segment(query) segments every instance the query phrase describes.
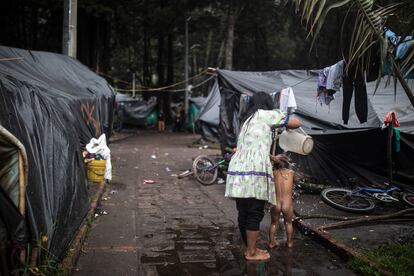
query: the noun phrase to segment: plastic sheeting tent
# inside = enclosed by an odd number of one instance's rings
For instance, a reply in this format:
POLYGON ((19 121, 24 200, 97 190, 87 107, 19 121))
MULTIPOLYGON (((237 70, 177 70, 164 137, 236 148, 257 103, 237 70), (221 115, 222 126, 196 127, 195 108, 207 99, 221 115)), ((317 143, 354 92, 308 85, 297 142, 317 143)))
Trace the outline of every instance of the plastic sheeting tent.
MULTIPOLYGON (((401 125, 401 152, 395 155, 395 176, 400 182, 408 183, 414 180, 414 128, 414 110, 401 87, 397 86, 397 94, 395 102, 393 85, 385 86, 383 81, 374 96, 375 82, 366 84, 369 98, 368 107, 368 121, 362 125, 357 119, 353 105, 351 105, 350 116, 347 126, 342 121, 342 92, 335 93, 335 100, 331 102, 330 106, 321 106, 316 102, 317 71, 296 70, 263 72, 242 72, 223 70, 218 70, 218 82, 221 95, 219 106, 220 112, 219 129, 217 137, 220 141, 222 148, 236 145, 236 139, 239 126, 238 122, 240 115, 240 101, 241 95, 248 95, 260 91, 271 93, 278 91, 282 88, 289 86, 293 87, 298 107, 295 113, 301 121, 305 131, 315 138, 315 148, 311 155, 305 157, 297 155, 292 157, 297 161, 298 167, 312 182, 330 185, 347 185, 350 178, 357 178, 364 183, 382 183, 387 180, 387 161, 386 157, 387 139, 387 132, 380 129, 384 115, 390 111, 395 111, 401 125)), ((201 110, 205 114, 209 110, 201 110)), ((210 109, 218 108, 216 105, 210 109)))
POLYGON ((127 124, 144 127, 147 125, 147 117, 154 111, 157 104, 157 100, 156 97, 152 97, 147 101, 141 98, 134 98, 128 95, 117 93, 116 96, 117 108, 117 112, 120 112, 122 114, 121 117, 122 122, 127 124))
POLYGON ((196 123, 201 133, 203 139, 210 142, 218 143, 219 141, 218 137, 219 117, 220 93, 219 86, 217 80, 216 80, 213 85, 208 96, 200 110, 196 119, 196 123))
POLYGON ((29 167, 29 174, 26 192, 26 214, 31 238, 34 242, 47 237, 47 249, 53 254, 61 258, 64 251, 87 212, 89 207, 86 175, 82 155, 82 147, 93 137, 98 137, 103 133, 110 134, 113 117, 114 94, 112 89, 104 79, 98 76, 76 60, 66 56, 51 53, 30 51, 0 46, 0 123, 22 142, 26 149, 29 167))

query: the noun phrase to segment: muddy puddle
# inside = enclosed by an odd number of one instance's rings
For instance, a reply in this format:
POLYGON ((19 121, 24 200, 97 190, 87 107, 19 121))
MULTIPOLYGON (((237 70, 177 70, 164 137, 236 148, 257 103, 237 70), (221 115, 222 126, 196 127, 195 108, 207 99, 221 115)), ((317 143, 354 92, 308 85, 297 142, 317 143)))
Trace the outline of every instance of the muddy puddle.
MULTIPOLYGON (((232 227, 228 228, 206 228, 198 227, 194 229, 187 229, 181 230, 169 229, 165 232, 171 237, 170 246, 162 247, 147 248, 141 256, 141 264, 153 266, 159 275, 286 275, 349 275, 353 274, 338 257, 299 233, 295 233, 295 244, 293 249, 287 249, 283 243, 277 248, 270 250, 271 260, 264 262, 246 262, 242 255, 241 241, 239 237, 238 230, 232 227)), ((266 248, 266 241, 265 232, 262 231, 258 243, 261 248, 266 248)))

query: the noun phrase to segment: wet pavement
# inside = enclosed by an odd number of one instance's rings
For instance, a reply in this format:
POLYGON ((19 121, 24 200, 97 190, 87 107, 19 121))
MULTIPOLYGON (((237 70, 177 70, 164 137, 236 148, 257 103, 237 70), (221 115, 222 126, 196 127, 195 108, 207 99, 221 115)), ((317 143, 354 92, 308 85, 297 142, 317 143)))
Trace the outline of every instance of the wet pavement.
MULTIPOLYGON (((192 177, 177 179, 175 175, 191 167, 192 158, 200 154, 214 155, 219 154, 217 150, 193 148, 186 147, 199 137, 191 135, 149 132, 137 132, 118 136, 111 146, 114 163, 114 178, 107 188, 76 267, 73 275, 333 275, 349 275, 353 274, 337 256, 299 233, 295 233, 295 241, 294 248, 289 250, 284 245, 270 251, 272 258, 267 262, 245 262, 242 253, 241 242, 237 227, 237 212, 233 201, 224 197, 225 184, 216 184, 209 186, 202 186, 192 177), (152 180, 156 183, 145 184, 144 180, 152 180)), ((271 219, 267 214, 261 226, 260 246, 265 248, 267 238, 266 231, 271 219)))

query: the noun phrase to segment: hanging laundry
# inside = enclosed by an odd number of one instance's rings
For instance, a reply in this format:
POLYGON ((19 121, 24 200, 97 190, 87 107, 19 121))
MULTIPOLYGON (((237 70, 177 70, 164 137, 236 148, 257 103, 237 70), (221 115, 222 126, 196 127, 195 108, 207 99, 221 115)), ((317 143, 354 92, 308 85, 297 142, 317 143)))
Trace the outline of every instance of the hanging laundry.
POLYGON ((400 129, 398 128, 394 128, 393 130, 394 144, 394 148, 396 153, 400 152, 401 150, 401 136, 400 129))
MULTIPOLYGON (((372 46, 370 59, 370 63, 368 67, 366 79, 368 83, 369 82, 377 80, 379 76, 380 68, 382 65, 382 76, 392 74, 391 69, 392 66, 388 60, 381 61, 381 50, 378 43, 377 43, 372 46)), ((405 57, 409 48, 414 46, 414 41, 412 36, 406 36, 403 41, 401 41, 402 37, 397 35, 388 28, 384 28, 385 32, 385 35, 394 47, 393 53, 396 61, 398 63, 405 57)), ((403 67, 402 70, 405 79, 414 79, 414 72, 412 71, 407 74, 403 67)))
POLYGON ((326 87, 327 79, 329 72, 330 67, 325 67, 325 68, 319 71, 318 82, 318 87, 326 87))
POLYGON ((321 106, 324 104, 329 106, 330 102, 335 99, 334 94, 339 91, 342 85, 342 78, 344 63, 343 59, 335 64, 331 66, 326 67, 319 72, 318 79, 317 100, 321 106))
POLYGON ((291 87, 288 87, 281 90, 279 98, 279 109, 284 112, 290 114, 292 114, 295 110, 297 107, 297 106, 293 90, 291 87))
POLYGON ((401 38, 402 37, 398 36, 388 28, 385 28, 385 34, 388 39, 394 46, 395 47, 397 47, 395 51, 395 58, 396 60, 403 59, 407 52, 410 46, 414 43, 413 38, 412 36, 405 36, 404 41, 400 42, 401 38))
POLYGON ((342 117, 344 124, 348 124, 350 105, 354 90, 355 90, 355 111, 360 123, 364 123, 367 121, 368 111, 368 103, 366 86, 363 73, 359 71, 355 75, 355 68, 351 68, 348 73, 343 75, 343 102, 342 117))
POLYGON ((317 100, 320 104, 321 106, 324 104, 329 106, 330 102, 335 99, 334 98, 332 91, 328 91, 325 87, 320 86, 318 87, 317 96, 317 100))
POLYGON ((400 125, 399 121, 396 116, 395 113, 396 112, 390 111, 392 112, 388 112, 384 118, 384 124, 387 125, 391 123, 393 120, 393 127, 400 127, 400 125))
POLYGON ((329 72, 327 76, 326 83, 326 89, 329 90, 339 91, 342 85, 342 78, 344 65, 344 61, 342 60, 329 67, 329 72))

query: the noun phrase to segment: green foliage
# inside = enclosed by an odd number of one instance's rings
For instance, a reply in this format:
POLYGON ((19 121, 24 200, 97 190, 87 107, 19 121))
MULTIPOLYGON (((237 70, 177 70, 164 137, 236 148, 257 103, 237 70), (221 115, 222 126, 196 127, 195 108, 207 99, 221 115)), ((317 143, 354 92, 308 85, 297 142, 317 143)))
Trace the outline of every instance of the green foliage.
POLYGON ((68 275, 68 271, 62 267, 59 260, 45 248, 42 246, 40 240, 35 247, 29 244, 26 249, 27 254, 28 258, 26 258, 26 262, 12 272, 12 275, 32 275, 41 276, 52 275, 61 276, 68 275), (35 252, 34 248, 36 248, 37 256, 36 263, 32 265, 31 255, 35 252))
MULTIPOLYGON (((390 272, 394 275, 407 276, 412 275, 414 268, 414 245, 409 243, 409 244, 390 243, 372 250, 368 250, 364 252, 367 257, 371 260, 380 265, 390 272)), ((380 275, 377 271, 362 261, 358 259, 352 259, 349 264, 354 270, 358 271, 364 275, 380 275)))

